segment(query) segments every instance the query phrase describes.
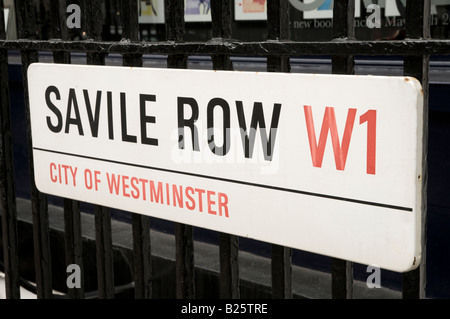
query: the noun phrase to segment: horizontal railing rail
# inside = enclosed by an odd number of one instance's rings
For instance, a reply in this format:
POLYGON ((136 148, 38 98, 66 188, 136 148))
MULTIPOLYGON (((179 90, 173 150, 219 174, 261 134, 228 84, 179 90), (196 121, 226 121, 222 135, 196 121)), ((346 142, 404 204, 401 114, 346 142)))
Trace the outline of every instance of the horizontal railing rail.
POLYGON ((105 54, 111 53, 130 54, 178 54, 182 52, 186 55, 238 55, 257 56, 280 55, 291 56, 314 55, 329 55, 332 51, 332 55, 373 55, 384 56, 441 55, 450 55, 450 40, 417 39, 386 41, 343 40, 314 42, 275 41, 245 42, 216 39, 209 42, 175 42, 171 41, 157 42, 135 42, 125 41, 117 42, 99 41, 25 40, 21 40, 0 40, 0 49, 78 52, 93 52, 105 54))

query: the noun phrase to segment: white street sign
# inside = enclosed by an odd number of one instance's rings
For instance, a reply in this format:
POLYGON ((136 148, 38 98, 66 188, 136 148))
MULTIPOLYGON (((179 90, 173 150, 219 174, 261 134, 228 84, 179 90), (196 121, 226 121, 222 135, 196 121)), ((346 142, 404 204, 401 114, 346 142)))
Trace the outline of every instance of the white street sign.
POLYGON ((421 254, 421 202, 423 99, 420 83, 411 77, 354 76, 162 69, 49 64, 35 63, 28 70, 34 164, 36 185, 42 192, 277 244, 401 272, 417 267, 421 254))

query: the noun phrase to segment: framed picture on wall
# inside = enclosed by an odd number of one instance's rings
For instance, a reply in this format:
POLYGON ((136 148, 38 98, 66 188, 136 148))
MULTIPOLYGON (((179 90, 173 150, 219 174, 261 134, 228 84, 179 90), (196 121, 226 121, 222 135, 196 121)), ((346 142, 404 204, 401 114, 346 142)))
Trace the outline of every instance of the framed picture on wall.
POLYGON ((211 15, 211 7, 210 2, 215 0, 185 0, 185 22, 212 22, 211 15))
POLYGON ((240 20, 267 20, 267 0, 235 0, 235 20, 239 21, 240 20))
POLYGON ((138 10, 139 16, 138 20, 140 24, 155 23, 164 23, 165 19, 164 0, 138 0, 138 10))

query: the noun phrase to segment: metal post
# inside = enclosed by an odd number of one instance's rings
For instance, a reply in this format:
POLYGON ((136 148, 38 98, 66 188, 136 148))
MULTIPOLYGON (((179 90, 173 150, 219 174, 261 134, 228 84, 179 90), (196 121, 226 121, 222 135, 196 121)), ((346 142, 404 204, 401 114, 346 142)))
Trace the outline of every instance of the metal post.
MULTIPOLYGON (((176 223, 175 228, 176 254, 176 296, 180 299, 190 299, 195 298, 195 272, 194 261, 193 238, 193 227, 184 224, 176 223)), ((167 41, 171 41, 176 43, 183 41, 185 28, 184 21, 184 1, 169 0, 165 2, 166 6, 165 10, 166 20, 166 35, 167 41)), ((182 54, 172 54, 167 57, 167 68, 187 68, 187 56, 182 54)))
MULTIPOLYGON (((111 216, 109 207, 97 206, 95 208, 96 249, 98 282, 98 291, 100 299, 114 299, 114 273, 111 226, 111 216)), ((101 41, 102 21, 101 17, 102 7, 102 1, 98 0, 84 0, 82 10, 83 10, 86 23, 86 31, 87 37, 94 40, 101 41)), ((87 63, 91 65, 105 65, 105 54, 96 52, 89 52, 87 55, 87 63)))
MULTIPOLYGON (((271 249, 272 298, 276 299, 292 299, 292 249, 278 245, 272 244, 271 249)), ((277 41, 288 40, 290 36, 289 27, 289 5, 288 1, 278 0, 268 0, 267 5, 268 24, 267 27, 268 40, 277 41)), ((267 57, 267 72, 290 72, 290 61, 289 56, 272 55, 267 57)))
MULTIPOLYGON (((22 69, 24 88, 24 98, 26 110, 29 169, 31 180, 31 195, 34 241, 34 253, 36 277, 36 283, 37 297, 41 299, 48 299, 52 297, 52 271, 50 245, 47 196, 37 190, 34 178, 34 167, 30 117, 30 106, 28 92, 27 70, 30 64, 38 61, 38 52, 35 50, 21 50, 22 62, 22 69)), ((22 39, 35 39, 37 35, 35 21, 34 10, 30 10, 33 6, 32 1, 28 0, 14 2, 17 16, 18 36, 22 39)))
MULTIPOLYGON (((151 273, 152 269, 151 262, 150 231, 150 220, 148 216, 137 214, 132 214, 133 249, 134 259, 134 271, 135 293, 135 299, 146 299, 151 298, 152 292, 152 278, 151 273)), ((138 41, 139 36, 138 11, 138 3, 135 1, 127 1, 121 0, 121 10, 123 29, 122 38, 132 41, 138 41)), ((123 57, 123 66, 142 67, 142 54, 125 54, 123 57)))
MULTIPOLYGON (((239 283, 238 246, 238 237, 236 236, 223 233, 219 233, 220 269, 220 294, 221 298, 239 298, 240 294, 239 283)), ((211 3, 212 31, 212 38, 222 41, 230 40, 232 32, 231 25, 231 0, 216 0, 211 3)), ((233 66, 229 55, 217 54, 211 56, 214 70, 233 70, 233 66)))
MULTIPOLYGON (((404 57, 404 75, 414 77, 421 82, 423 89, 424 108, 423 117, 423 153, 422 164, 423 168, 422 181, 422 249, 420 265, 414 270, 403 274, 403 278, 402 295, 404 299, 414 299, 425 298, 426 294, 426 244, 427 190, 427 182, 428 178, 427 165, 428 139, 428 107, 429 85, 429 55, 416 55, 404 57)), ((430 20, 431 0, 425 0, 415 3, 407 2, 405 15, 406 35, 408 39, 430 39, 430 20)))
MULTIPOLYGON (((355 2, 351 0, 345 1, 334 1, 333 16, 333 39, 336 41, 354 39, 354 24, 355 2)), ((335 258, 332 258, 332 298, 337 299, 349 299, 353 298, 353 265, 351 262, 335 258)), ((341 56, 332 56, 332 74, 354 74, 354 56, 350 55, 343 55, 341 56)))
MULTIPOLYGON (((72 299, 82 299, 85 297, 84 282, 84 270, 83 263, 82 242, 81 217, 79 207, 79 202, 66 198, 64 200, 65 243, 66 257, 66 265, 77 264, 80 268, 81 274, 81 288, 76 288, 68 289, 68 296, 72 299)), ((52 22, 51 37, 63 40, 68 40, 68 32, 66 22, 64 18, 66 5, 67 5, 66 0, 57 0, 51 7, 51 14, 52 22)), ((69 51, 54 51, 53 56, 54 62, 56 63, 71 64, 71 56, 69 51)))
MULTIPOLYGON (((18 245, 17 230, 17 216, 14 181, 13 150, 11 123, 11 108, 9 94, 9 87, 7 50, 1 48, 0 53, 0 121, 1 126, 0 135, 0 210, 2 219, 3 252, 4 258, 5 290, 7 299, 20 299, 19 274, 18 245)), ((0 1, 0 39, 6 39, 6 34, 4 24, 4 18, 3 1, 0 1)))

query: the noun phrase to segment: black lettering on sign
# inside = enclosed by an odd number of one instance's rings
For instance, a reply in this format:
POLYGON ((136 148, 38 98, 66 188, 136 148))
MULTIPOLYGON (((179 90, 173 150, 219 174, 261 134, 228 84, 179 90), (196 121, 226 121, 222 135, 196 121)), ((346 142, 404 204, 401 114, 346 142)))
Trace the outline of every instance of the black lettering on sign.
POLYGON ((267 137, 266 126, 263 111, 263 107, 261 102, 254 102, 254 103, 250 126, 250 133, 247 127, 243 107, 243 101, 236 101, 237 112, 244 152, 246 158, 252 158, 256 134, 258 125, 260 129, 260 134, 265 160, 271 161, 272 159, 278 125, 281 109, 281 104, 277 103, 274 104, 271 123, 270 127, 269 138, 267 137))
POLYGON ((79 111, 78 104, 76 97, 75 90, 74 88, 70 88, 69 92, 66 119, 65 133, 69 133, 70 124, 71 125, 76 125, 78 129, 79 135, 84 135, 83 130, 82 124, 79 111), (71 117, 72 109, 72 105, 75 113, 75 117, 71 117))
POLYGON ((83 92, 89 121, 91 132, 93 137, 98 137, 99 119, 100 109, 101 97, 102 91, 97 91, 96 103, 95 108, 95 115, 93 114, 89 96, 89 94, 88 90, 84 89, 83 92))
POLYGON ((127 125, 126 104, 126 93, 122 92, 120 93, 121 109, 121 122, 122 136, 122 140, 128 142, 137 143, 137 137, 132 135, 129 135, 127 129, 127 125))
POLYGON ((113 140, 114 138, 114 133, 113 118, 112 99, 112 93, 111 91, 107 91, 107 102, 108 120, 108 135, 110 140, 113 140))
POLYGON ((220 98, 214 98, 210 100, 207 106, 207 123, 208 145, 210 149, 214 154, 218 155, 223 156, 227 154, 230 148, 230 109, 228 103, 224 99, 220 98), (222 147, 218 147, 215 142, 214 135, 214 109, 217 105, 222 109, 223 115, 223 143, 222 147))
POLYGON ((155 138, 151 138, 147 137, 147 128, 146 124, 149 123, 156 123, 156 117, 152 116, 148 116, 146 113, 146 103, 147 101, 151 102, 155 102, 156 100, 156 95, 140 94, 140 115, 141 137, 141 143, 144 144, 153 145, 157 146, 159 141, 155 138))
POLYGON ((199 147, 198 134, 197 128, 195 122, 198 120, 199 112, 198 104, 194 98, 188 97, 177 97, 178 122, 178 137, 179 135, 178 143, 179 149, 185 149, 185 132, 184 127, 188 127, 191 131, 193 150, 196 151, 200 151, 199 147), (185 105, 189 105, 191 107, 192 113, 191 117, 189 119, 185 119, 184 114, 184 109, 185 105))
MULTIPOLYGON (((96 90, 95 93, 83 88, 79 93, 75 88, 69 88, 67 96, 67 102, 61 102, 67 106, 65 116, 58 107, 56 101, 61 101, 61 94, 57 86, 49 85, 45 92, 45 101, 48 108, 51 112, 46 118, 47 125, 50 130, 55 133, 61 132, 63 128, 66 134, 77 132, 80 136, 84 136, 83 121, 89 123, 84 123, 84 126, 89 125, 91 136, 95 138, 99 137, 99 129, 107 130, 108 138, 114 141, 114 120, 113 91, 108 91, 96 90), (102 96, 104 105, 106 103, 106 112, 102 111, 102 96), (85 105, 79 105, 79 101, 84 102, 85 105), (82 97, 76 95, 83 93, 82 97), (106 91, 106 102, 104 97, 106 91)), ((152 116, 147 113, 147 102, 156 102, 156 95, 148 94, 139 94, 139 114, 140 118, 139 123, 141 136, 139 138, 140 143, 144 144, 158 146, 158 139, 149 136, 148 131, 148 124, 152 124, 156 123, 156 117, 152 116)), ((121 92, 118 96, 120 99, 120 123, 121 127, 122 141, 134 143, 138 143, 138 136, 130 134, 127 119, 127 104, 125 92, 121 92)))
POLYGON ((55 133, 59 133, 62 129, 63 124, 62 115, 58 108, 53 104, 50 98, 50 94, 55 94, 56 100, 60 100, 61 99, 59 90, 54 86, 50 86, 46 89, 45 96, 46 103, 48 107, 56 116, 57 121, 56 125, 53 124, 50 116, 46 116, 47 124, 48 126, 51 131, 55 133))

